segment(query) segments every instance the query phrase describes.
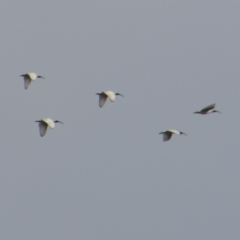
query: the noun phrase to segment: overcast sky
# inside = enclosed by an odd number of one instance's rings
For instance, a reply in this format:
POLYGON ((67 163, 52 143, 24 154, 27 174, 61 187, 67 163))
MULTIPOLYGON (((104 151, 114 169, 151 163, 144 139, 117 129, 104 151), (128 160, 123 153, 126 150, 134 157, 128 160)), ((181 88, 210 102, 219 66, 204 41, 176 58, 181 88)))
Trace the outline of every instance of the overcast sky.
POLYGON ((239 143, 240 129, 240 67, 240 5, 239 1, 186 1, 131 0, 73 1, 9 1, 1 0, 0 5, 0 66, 1 70, 0 93, 1 113, 0 212, 0 238, 4 240, 82 240, 203 240, 237 240, 240 235, 240 147, 239 143), (48 117, 65 122, 57 125, 43 137, 39 136, 38 124, 33 121, 48 117), (123 94, 125 98, 117 97, 114 103, 107 101, 103 108, 99 108, 97 92, 109 90, 123 94), (34 72, 47 78, 35 80, 26 91, 20 75, 29 72, 34 72), (188 136, 174 135, 170 141, 164 142, 158 133, 171 128, 185 132, 188 136), (216 103, 216 109, 222 112, 203 116, 192 113, 212 103, 216 103))

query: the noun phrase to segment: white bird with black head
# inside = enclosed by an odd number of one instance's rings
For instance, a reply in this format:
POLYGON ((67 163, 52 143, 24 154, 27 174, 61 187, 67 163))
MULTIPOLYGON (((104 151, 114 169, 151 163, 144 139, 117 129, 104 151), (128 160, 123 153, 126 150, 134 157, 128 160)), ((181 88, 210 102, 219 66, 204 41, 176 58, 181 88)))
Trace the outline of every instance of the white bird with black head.
POLYGON ((64 123, 58 120, 53 121, 53 120, 49 118, 44 118, 46 119, 43 119, 35 121, 36 122, 40 123, 39 124, 39 128, 40 136, 42 137, 46 134, 48 126, 49 127, 52 129, 55 127, 55 123, 59 123, 63 124, 64 123))
POLYGON ((45 79, 45 78, 41 76, 36 74, 36 73, 31 72, 31 73, 22 74, 21 77, 25 78, 24 79, 24 85, 25 89, 27 89, 31 83, 33 81, 37 79, 38 78, 40 78, 45 79))
POLYGON ((194 112, 194 113, 199 114, 206 115, 207 114, 216 112, 221 113, 221 112, 217 110, 212 110, 215 108, 216 104, 212 104, 210 105, 206 107, 205 107, 199 111, 194 112))
POLYGON ((182 134, 187 136, 187 134, 183 132, 171 129, 167 130, 163 132, 158 133, 160 134, 163 134, 163 141, 167 141, 170 140, 173 134, 182 135, 182 134))
POLYGON ((97 93, 95 94, 98 95, 99 95, 99 106, 102 107, 103 107, 107 99, 108 98, 109 98, 111 102, 115 102, 114 101, 117 95, 124 97, 123 95, 119 93, 115 93, 111 91, 103 91, 105 92, 97 93))

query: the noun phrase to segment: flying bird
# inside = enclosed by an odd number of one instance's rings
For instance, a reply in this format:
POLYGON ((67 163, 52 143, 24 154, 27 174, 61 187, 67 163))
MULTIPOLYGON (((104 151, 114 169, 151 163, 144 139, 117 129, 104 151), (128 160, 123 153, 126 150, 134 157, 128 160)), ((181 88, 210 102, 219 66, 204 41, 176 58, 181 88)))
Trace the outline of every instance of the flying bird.
POLYGON ((163 141, 167 141, 171 139, 172 135, 174 134, 183 135, 181 134, 188 136, 183 132, 171 129, 168 130, 164 131, 165 132, 161 132, 158 134, 163 134, 163 141))
POLYGON ((102 107, 103 107, 107 99, 108 98, 109 98, 111 102, 115 102, 114 101, 117 95, 119 95, 123 97, 124 97, 123 95, 119 93, 115 93, 111 91, 105 91, 101 93, 96 93, 96 95, 99 95, 99 106, 102 107))
POLYGON ((25 89, 27 89, 32 81, 36 80, 37 78, 41 78, 45 79, 44 77, 40 76, 35 73, 25 73, 27 74, 23 74, 20 76, 24 78, 24 85, 25 89))
POLYGON ((217 110, 212 110, 215 108, 216 104, 212 104, 204 108, 199 111, 194 112, 194 113, 206 115, 207 114, 216 112, 221 113, 221 112, 217 110))
POLYGON ((39 124, 39 128, 40 136, 42 137, 46 134, 48 126, 49 127, 52 129, 55 127, 55 123, 59 123, 63 124, 63 122, 57 120, 53 121, 53 120, 49 118, 44 118, 46 119, 43 119, 35 121, 36 122, 40 123, 39 124))

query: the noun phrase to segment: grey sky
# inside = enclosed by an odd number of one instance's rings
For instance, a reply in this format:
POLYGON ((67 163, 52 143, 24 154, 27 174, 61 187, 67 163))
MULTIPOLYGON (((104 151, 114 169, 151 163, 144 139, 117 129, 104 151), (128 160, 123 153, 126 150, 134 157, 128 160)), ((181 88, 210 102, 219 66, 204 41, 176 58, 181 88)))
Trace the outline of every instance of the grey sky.
POLYGON ((1 113, 1 163, 0 167, 1 224, 0 238, 4 240, 73 240, 77 239, 86 240, 143 240, 147 239, 184 240, 227 240, 237 240, 240 235, 240 177, 239 138, 240 132, 239 89, 240 63, 239 1, 128 1, 27 1, 0 1, 1 83, 0 91, 1 113), (39 136, 38 125, 33 121, 47 117, 63 121, 65 125, 58 125, 43 138, 39 136), (118 97, 114 103, 107 101, 103 109, 99 108, 96 93, 108 90, 122 93, 125 97, 118 97), (31 71, 44 76, 47 80, 37 79, 26 91, 20 75, 31 71), (186 132, 188 136, 175 136, 168 142, 163 142, 158 133, 170 128, 186 132), (204 116, 192 114, 211 103, 217 103, 216 108, 223 113, 204 116))

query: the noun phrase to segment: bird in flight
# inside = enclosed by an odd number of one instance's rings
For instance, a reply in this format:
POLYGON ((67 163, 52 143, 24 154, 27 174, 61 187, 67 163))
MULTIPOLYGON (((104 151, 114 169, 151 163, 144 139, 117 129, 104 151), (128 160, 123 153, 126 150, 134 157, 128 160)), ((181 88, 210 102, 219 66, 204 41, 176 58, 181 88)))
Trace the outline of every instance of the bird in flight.
POLYGON ((182 134, 188 136, 183 132, 171 129, 167 130, 163 132, 161 132, 158 134, 163 134, 163 141, 167 141, 170 140, 173 134, 182 135, 182 134))
POLYGON ((35 73, 31 73, 33 72, 29 73, 23 74, 20 76, 24 78, 24 85, 25 89, 27 89, 31 83, 33 81, 37 79, 37 78, 41 78, 45 79, 44 77, 40 76, 35 73))
POLYGON ((114 101, 117 95, 124 97, 123 95, 119 93, 115 93, 111 91, 103 91, 105 92, 97 93, 95 94, 98 95, 99 95, 99 106, 102 107, 103 107, 107 99, 108 98, 109 98, 111 102, 115 102, 114 101))
POLYGON ((216 104, 212 104, 210 105, 206 107, 205 107, 199 111, 194 112, 194 113, 206 115, 207 114, 216 112, 221 113, 221 112, 217 110, 212 110, 215 108, 216 104))
POLYGON ((42 137, 46 134, 47 130, 48 127, 52 128, 51 129, 55 127, 55 123, 59 123, 63 124, 64 123, 58 120, 53 121, 53 120, 49 118, 44 118, 46 119, 43 119, 35 121, 36 122, 40 123, 39 124, 39 128, 40 136, 42 137))

